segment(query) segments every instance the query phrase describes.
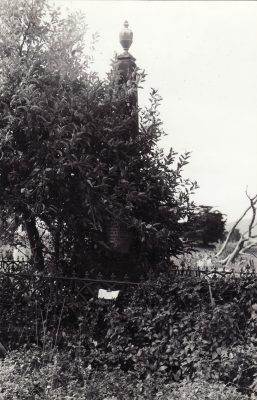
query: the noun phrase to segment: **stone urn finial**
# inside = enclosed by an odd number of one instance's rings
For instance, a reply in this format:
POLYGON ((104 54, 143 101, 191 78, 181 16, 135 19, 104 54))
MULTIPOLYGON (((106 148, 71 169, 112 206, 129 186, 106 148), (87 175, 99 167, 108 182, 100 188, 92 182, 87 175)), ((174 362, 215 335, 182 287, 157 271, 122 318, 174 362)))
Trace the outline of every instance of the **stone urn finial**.
POLYGON ((128 53, 128 49, 129 49, 133 41, 133 32, 127 27, 129 26, 128 21, 125 21, 124 24, 124 29, 122 29, 119 35, 120 42, 122 46, 125 51, 125 53, 128 53))

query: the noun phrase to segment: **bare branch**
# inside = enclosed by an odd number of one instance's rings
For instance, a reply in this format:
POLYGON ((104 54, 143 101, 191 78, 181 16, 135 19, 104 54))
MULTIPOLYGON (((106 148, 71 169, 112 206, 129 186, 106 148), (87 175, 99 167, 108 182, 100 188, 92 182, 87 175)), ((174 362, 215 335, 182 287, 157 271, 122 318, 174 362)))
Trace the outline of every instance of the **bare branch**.
POLYGON ((249 238, 252 237, 251 235, 254 222, 255 222, 256 212, 256 208, 254 206, 254 197, 253 199, 251 198, 250 197, 247 193, 247 192, 246 190, 246 194, 250 201, 253 214, 252 217, 249 227, 249 238))
MULTIPOLYGON (((228 235, 222 247, 219 251, 215 256, 215 257, 219 257, 224 251, 227 246, 228 243, 231 237, 231 236, 235 230, 240 221, 242 220, 247 213, 252 207, 252 205, 256 204, 257 200, 257 195, 255 195, 251 200, 251 204, 245 211, 239 219, 237 220, 228 234, 228 235)), ((248 195, 247 196, 248 198, 248 195)))
POLYGON ((233 262, 238 255, 242 249, 244 245, 244 243, 248 240, 241 236, 241 237, 236 246, 233 252, 228 256, 226 261, 226 265, 228 265, 233 262))
POLYGON ((257 245, 257 241, 254 241, 252 242, 245 247, 240 251, 240 254, 244 254, 246 250, 247 250, 257 245))
POLYGON ((221 260, 219 260, 219 263, 223 265, 229 265, 236 257, 239 254, 246 239, 243 239, 242 236, 241 237, 232 253, 228 255, 225 259, 221 260))

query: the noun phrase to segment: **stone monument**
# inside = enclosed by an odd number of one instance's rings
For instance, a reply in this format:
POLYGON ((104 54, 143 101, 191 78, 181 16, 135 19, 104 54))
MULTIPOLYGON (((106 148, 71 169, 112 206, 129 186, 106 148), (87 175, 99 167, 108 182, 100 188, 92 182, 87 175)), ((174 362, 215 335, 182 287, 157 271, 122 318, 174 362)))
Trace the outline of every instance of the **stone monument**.
MULTIPOLYGON (((106 229, 109 243, 114 247, 116 251, 125 254, 130 252, 133 239, 133 235, 131 231, 122 222, 117 219, 112 218, 112 219, 106 222, 106 229)), ((128 28, 129 24, 126 20, 124 23, 124 29, 122 29, 119 35, 120 42, 124 50, 124 52, 117 57, 119 64, 118 70, 119 70, 121 77, 121 84, 125 83, 126 84, 131 75, 134 71, 136 67, 135 60, 136 60, 128 51, 133 41, 133 32, 128 28)), ((130 100, 131 106, 137 108, 137 94, 136 92, 131 95, 130 100)), ((135 135, 138 131, 138 126, 136 120, 135 127, 135 135)))

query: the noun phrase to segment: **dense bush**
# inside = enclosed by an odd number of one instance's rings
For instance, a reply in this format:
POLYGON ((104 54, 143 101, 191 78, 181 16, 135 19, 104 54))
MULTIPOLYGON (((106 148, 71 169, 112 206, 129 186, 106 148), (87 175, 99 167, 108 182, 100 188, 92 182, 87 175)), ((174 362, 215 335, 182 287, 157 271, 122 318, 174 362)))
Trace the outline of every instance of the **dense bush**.
POLYGON ((237 392, 235 387, 226 385, 219 382, 209 382, 201 376, 192 381, 187 378, 179 383, 165 384, 161 376, 153 376, 143 381, 139 379, 136 374, 131 372, 125 373, 118 368, 111 371, 94 371, 89 368, 85 368, 83 361, 79 357, 74 360, 69 352, 61 353, 55 353, 50 357, 42 356, 42 352, 38 348, 26 351, 22 350, 13 352, 5 361, 0 364, 0 383, 1 391, 0 400, 15 400, 19 399, 30 400, 61 400, 82 399, 89 400, 179 400, 183 399, 196 400, 204 400, 208 397, 212 400, 243 400, 248 398, 237 392))
POLYGON ((60 349, 66 349, 73 358, 83 357, 83 368, 88 368, 94 373, 119 373, 132 376, 135 381, 146 382, 153 381, 168 385, 188 379, 195 380, 201 372, 207 381, 222 381, 226 384, 233 383, 239 390, 247 392, 253 384, 257 370, 257 361, 255 348, 256 338, 256 318, 254 307, 257 296, 257 282, 252 279, 226 279, 214 277, 209 279, 192 277, 180 277, 172 275, 161 276, 140 286, 131 294, 121 294, 116 301, 109 301, 93 298, 81 309, 69 311, 69 303, 65 304, 61 318, 60 334, 56 340, 56 329, 52 330, 49 318, 49 329, 43 344, 44 349, 50 350, 55 348, 55 342, 60 349), (68 322, 72 314, 72 327, 68 322))
POLYGON ((194 207, 189 198, 197 184, 182 178, 183 167, 188 163, 189 153, 179 156, 171 148, 168 155, 158 147, 159 140, 165 135, 157 108, 161 99, 156 90, 151 91, 149 108, 138 110, 133 101, 137 96, 137 90, 145 76, 136 67, 128 81, 122 85, 120 79, 119 60, 112 61, 112 69, 107 78, 101 81, 89 68, 90 59, 84 52, 86 27, 83 15, 73 12, 63 19, 61 13, 47 0, 2 0, 0 6, 0 151, 1 155, 0 182, 1 217, 8 232, 5 241, 13 237, 13 227, 23 226, 26 232, 36 270, 56 270, 57 265, 62 266, 63 272, 71 274, 74 270, 84 276, 85 271, 97 270, 114 272, 118 276, 122 268, 134 277, 153 268, 164 270, 170 256, 180 254, 185 250, 181 239, 182 227, 179 222, 189 215, 194 207), (133 238, 128 254, 124 255, 114 246, 109 233, 109 227, 112 222, 118 223, 133 238))
POLYGON ((110 306, 104 317, 99 315, 103 312, 103 302, 98 300, 88 303, 87 309, 82 320, 83 327, 87 330, 90 315, 93 311, 96 316, 94 329, 91 331, 92 339, 97 342, 96 350, 87 357, 88 363, 99 370, 106 365, 110 368, 120 367, 124 371, 135 371, 142 380, 154 374, 161 374, 168 383, 173 380, 178 381, 187 376, 194 378, 198 372, 202 371, 207 379, 220 379, 227 383, 236 380, 239 386, 248 386, 252 382, 253 374, 256 370, 255 366, 250 370, 252 350, 256 335, 252 313, 251 302, 255 300, 256 282, 249 285, 249 281, 217 279, 213 278, 208 282, 206 279, 169 277, 165 275, 140 287, 130 298, 123 296, 114 304, 110 306), (242 372, 241 368, 247 368, 247 375, 242 372), (212 295, 213 302, 211 304, 210 291, 212 295))
MULTIPOLYGON (((129 398, 155 398, 165 388, 178 391, 178 398, 182 395, 184 384, 188 389, 191 384, 200 385, 199 393, 209 390, 210 384, 223 383, 220 387, 233 399, 232 389, 226 388, 232 384, 241 394, 253 394, 257 385, 257 354, 256 350, 257 314, 257 281, 253 277, 243 278, 225 278, 212 276, 208 278, 177 276, 170 272, 141 284, 131 293, 121 293, 116 301, 101 300, 95 297, 76 308, 68 299, 60 305, 44 303, 41 329, 38 323, 38 344, 42 350, 36 350, 37 355, 32 363, 40 368, 58 368, 57 377, 64 368, 75 368, 87 383, 90 375, 92 392, 97 393, 94 398, 103 400, 103 396, 113 396, 119 399, 120 393, 113 390, 116 384, 129 398), (128 392, 132 387, 136 391, 135 384, 142 388, 142 392, 128 392), (112 388, 107 390, 107 380, 113 381, 112 388), (106 383, 102 386, 96 383, 99 379, 106 383), (100 394, 99 389, 107 391, 100 394), (64 362, 64 354, 68 362, 64 362)), ((71 385, 77 385, 77 371, 71 385)), ((19 321, 19 310, 16 308, 16 320, 19 321)), ((29 342, 32 336, 22 336, 29 342)), ((20 338, 23 334, 21 329, 20 338)))

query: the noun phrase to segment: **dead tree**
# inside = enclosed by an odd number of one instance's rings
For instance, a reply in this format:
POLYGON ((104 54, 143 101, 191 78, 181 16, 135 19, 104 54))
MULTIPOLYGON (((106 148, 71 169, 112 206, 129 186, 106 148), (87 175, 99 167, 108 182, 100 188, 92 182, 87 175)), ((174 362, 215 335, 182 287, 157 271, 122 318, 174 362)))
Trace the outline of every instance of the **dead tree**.
POLYGON ((215 256, 215 258, 219 258, 219 262, 224 265, 228 265, 234 261, 238 256, 243 254, 252 247, 257 245, 257 235, 253 235, 252 232, 253 228, 257 225, 256 218, 256 211, 257 195, 251 198, 246 191, 246 195, 250 201, 250 205, 245 211, 242 215, 235 223, 229 233, 222 247, 215 256), (228 245, 231 236, 239 223, 251 209, 252 215, 251 220, 247 231, 240 235, 240 238, 237 243, 233 251, 228 256, 223 259, 220 259, 221 256, 224 252, 228 245))

